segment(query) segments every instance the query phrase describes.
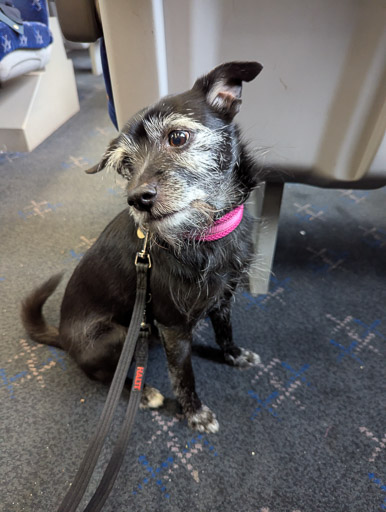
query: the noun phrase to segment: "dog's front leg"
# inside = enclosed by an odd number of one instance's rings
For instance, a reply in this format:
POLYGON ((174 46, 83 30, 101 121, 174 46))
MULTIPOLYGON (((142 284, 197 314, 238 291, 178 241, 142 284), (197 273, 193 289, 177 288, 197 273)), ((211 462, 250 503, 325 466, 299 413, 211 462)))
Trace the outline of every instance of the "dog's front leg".
POLYGON ((214 329, 216 341, 222 350, 226 362, 234 367, 245 368, 255 366, 261 362, 259 355, 249 350, 237 346, 233 341, 233 337, 231 321, 231 297, 224 297, 224 298, 217 307, 210 311, 209 315, 214 329))
POLYGON ((182 407, 183 411, 187 418, 190 427, 201 432, 209 432, 214 433, 218 431, 219 425, 214 413, 207 407, 202 404, 195 390, 195 382, 191 359, 191 335, 177 331, 177 330, 160 326, 160 331, 166 354, 169 372, 174 392, 182 407))

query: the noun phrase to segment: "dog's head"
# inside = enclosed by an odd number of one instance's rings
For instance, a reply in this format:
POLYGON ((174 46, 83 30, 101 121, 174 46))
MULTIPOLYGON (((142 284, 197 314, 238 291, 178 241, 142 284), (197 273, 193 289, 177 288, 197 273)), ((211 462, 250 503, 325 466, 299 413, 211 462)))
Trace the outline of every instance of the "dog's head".
POLYGON ((261 72, 262 66, 255 62, 231 62, 219 66, 197 80, 191 90, 181 94, 163 98, 156 104, 139 112, 124 127, 120 134, 111 142, 100 163, 87 172, 94 173, 108 167, 114 169, 127 180, 128 203, 131 207, 131 212, 137 224, 145 227, 174 246, 187 234, 195 236, 212 224, 214 220, 237 205, 245 196, 239 177, 240 142, 237 128, 233 123, 233 118, 239 110, 241 102, 242 81, 252 81, 261 72))

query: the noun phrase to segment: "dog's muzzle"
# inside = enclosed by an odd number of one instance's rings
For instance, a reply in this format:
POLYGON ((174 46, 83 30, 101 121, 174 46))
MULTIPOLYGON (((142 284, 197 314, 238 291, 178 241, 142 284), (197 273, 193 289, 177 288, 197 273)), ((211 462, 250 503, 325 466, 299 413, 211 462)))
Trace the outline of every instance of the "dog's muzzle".
POLYGON ((154 185, 148 184, 144 184, 128 193, 127 200, 128 204, 134 207, 140 211, 145 211, 149 212, 154 205, 157 197, 157 189, 154 185))

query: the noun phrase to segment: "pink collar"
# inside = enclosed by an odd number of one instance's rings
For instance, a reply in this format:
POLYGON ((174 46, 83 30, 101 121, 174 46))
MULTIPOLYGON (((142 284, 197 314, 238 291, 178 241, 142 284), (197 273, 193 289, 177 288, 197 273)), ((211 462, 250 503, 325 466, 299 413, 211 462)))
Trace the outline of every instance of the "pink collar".
POLYGON ((234 230, 235 230, 240 223, 243 217, 244 205, 240 205, 233 210, 222 217, 216 221, 215 221, 213 225, 200 235, 196 237, 196 240, 203 241, 214 241, 222 238, 226 236, 234 230))

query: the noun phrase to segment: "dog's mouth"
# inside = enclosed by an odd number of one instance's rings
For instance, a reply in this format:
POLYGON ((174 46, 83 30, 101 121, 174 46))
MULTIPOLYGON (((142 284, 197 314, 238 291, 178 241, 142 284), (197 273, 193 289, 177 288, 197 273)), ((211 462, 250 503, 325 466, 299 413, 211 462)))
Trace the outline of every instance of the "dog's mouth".
POLYGON ((133 214, 140 226, 146 226, 149 228, 156 227, 160 228, 162 224, 165 224, 170 222, 178 224, 177 220, 179 216, 180 217, 184 217, 188 211, 190 207, 184 207, 183 209, 177 210, 165 213, 149 212, 140 212, 133 209, 133 214))
POLYGON ((140 225, 146 225, 150 230, 154 229, 159 231, 165 228, 176 228, 181 227, 184 232, 202 230, 212 225, 215 219, 216 210, 213 206, 201 200, 193 200, 187 205, 177 209, 165 212, 160 212, 153 209, 147 212, 135 212, 140 225))
POLYGON ((155 214, 149 213, 149 221, 154 222, 161 222, 165 220, 170 219, 189 210, 189 206, 188 206, 181 209, 161 214, 155 214))

